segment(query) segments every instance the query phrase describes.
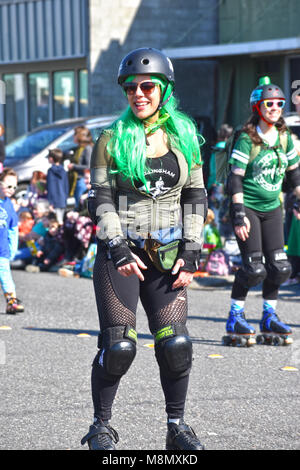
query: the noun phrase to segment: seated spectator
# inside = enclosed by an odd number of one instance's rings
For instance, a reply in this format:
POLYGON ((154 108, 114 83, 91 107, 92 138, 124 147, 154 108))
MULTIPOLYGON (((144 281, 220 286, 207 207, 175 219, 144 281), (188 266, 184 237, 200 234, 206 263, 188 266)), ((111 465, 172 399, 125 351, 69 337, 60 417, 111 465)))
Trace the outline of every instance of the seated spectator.
POLYGON ((66 215, 63 227, 64 233, 64 238, 66 251, 65 252, 65 257, 67 261, 71 261, 75 259, 82 259, 86 253, 90 243, 94 225, 90 218, 85 216, 81 216, 78 211, 68 211, 66 215))
POLYGON ((19 215, 18 230, 19 228, 19 243, 20 245, 23 241, 25 236, 29 234, 31 231, 33 227, 34 223, 34 219, 31 213, 32 212, 25 210, 27 211, 22 211, 19 215))
POLYGON ((54 218, 50 218, 48 230, 43 240, 39 242, 39 248, 34 256, 30 265, 26 266, 26 272, 32 272, 49 271, 61 258, 64 252, 64 246, 62 233, 59 222, 54 218))
POLYGON ((33 212, 34 224, 30 232, 23 236, 22 239, 12 263, 12 267, 23 267, 27 264, 31 262, 32 257, 35 253, 37 249, 38 244, 38 240, 43 238, 46 234, 48 229, 49 204, 47 200, 37 200, 34 205, 33 212))

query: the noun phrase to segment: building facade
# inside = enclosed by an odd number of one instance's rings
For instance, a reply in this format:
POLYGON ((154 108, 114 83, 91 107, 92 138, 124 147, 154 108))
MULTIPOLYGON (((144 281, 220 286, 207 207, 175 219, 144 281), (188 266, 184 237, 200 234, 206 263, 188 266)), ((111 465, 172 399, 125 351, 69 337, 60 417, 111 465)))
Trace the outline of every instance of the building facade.
POLYGON ((216 122, 216 127, 225 122, 235 126, 246 120, 250 112, 249 99, 251 91, 257 86, 259 77, 269 75, 272 81, 280 86, 284 91, 287 98, 286 112, 295 110, 295 97, 300 89, 300 41, 299 32, 300 2, 296 0, 266 0, 262 2, 258 0, 224 0, 219 2, 218 9, 218 44, 212 44, 205 46, 196 43, 191 47, 169 48, 165 50, 173 60, 192 60, 217 62, 218 88, 216 122))
MULTIPOLYGON (((123 56, 136 47, 152 47, 163 49, 168 47, 213 44, 218 42, 218 0, 189 0, 188 4, 181 0, 0 0, 0 71, 1 89, 5 88, 5 100, 0 101, 0 122, 4 123, 6 130, 6 142, 40 125, 67 118, 81 116, 91 116, 114 113, 123 109, 126 103, 117 83, 118 66, 123 56)), ((203 116, 214 120, 216 110, 215 95, 217 81, 215 61, 175 60, 176 92, 182 108, 194 117, 203 116)))

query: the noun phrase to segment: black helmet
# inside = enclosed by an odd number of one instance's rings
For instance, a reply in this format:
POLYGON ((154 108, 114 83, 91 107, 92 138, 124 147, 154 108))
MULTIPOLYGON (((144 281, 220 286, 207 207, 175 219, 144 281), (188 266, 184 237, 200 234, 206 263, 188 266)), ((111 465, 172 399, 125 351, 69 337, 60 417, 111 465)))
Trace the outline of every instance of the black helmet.
POLYGON ((160 75, 167 79, 167 81, 172 83, 173 87, 175 82, 173 66, 171 60, 159 50, 154 48, 140 48, 132 51, 127 55, 125 56, 120 65, 118 75, 118 83, 121 85, 126 78, 131 75, 160 75))
POLYGON ((250 98, 250 105, 252 110, 259 105, 262 101, 270 99, 275 99, 286 100, 285 96, 281 88, 276 85, 272 84, 270 78, 267 76, 259 78, 259 84, 252 92, 250 98))

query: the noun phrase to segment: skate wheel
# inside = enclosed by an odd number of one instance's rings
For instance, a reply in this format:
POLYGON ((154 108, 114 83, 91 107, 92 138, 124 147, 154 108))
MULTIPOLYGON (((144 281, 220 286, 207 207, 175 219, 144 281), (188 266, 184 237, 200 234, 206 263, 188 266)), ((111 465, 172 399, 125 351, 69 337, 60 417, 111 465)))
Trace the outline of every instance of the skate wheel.
POLYGON ((241 347, 245 347, 247 344, 247 338, 243 337, 239 337, 241 338, 237 338, 236 342, 236 346, 241 347))
POLYGON ((270 336, 264 336, 265 344, 268 345, 272 345, 273 343, 273 338, 270 336))
POLYGON ((276 346, 282 346, 284 343, 284 338, 277 336, 273 338, 273 345, 276 346))
POLYGON ((263 335, 258 335, 256 340, 257 344, 261 344, 261 345, 265 344, 265 339, 263 335))
POLYGON ((232 343, 231 338, 228 336, 223 336, 222 340, 222 344, 225 346, 230 346, 232 343))
POLYGON ((250 347, 256 344, 256 339, 253 337, 251 337, 247 339, 247 347, 250 347))
POLYGON ((287 346, 292 344, 293 343, 293 339, 290 337, 286 337, 284 340, 284 345, 285 345, 287 346))

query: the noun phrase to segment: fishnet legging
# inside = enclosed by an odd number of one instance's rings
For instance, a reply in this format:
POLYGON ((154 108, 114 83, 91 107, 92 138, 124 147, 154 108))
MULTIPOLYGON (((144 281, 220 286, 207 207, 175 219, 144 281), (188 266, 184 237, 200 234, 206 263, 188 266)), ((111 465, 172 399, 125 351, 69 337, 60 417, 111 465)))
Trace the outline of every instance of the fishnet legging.
POLYGON ((187 297, 186 288, 178 293, 175 300, 148 317, 150 332, 154 333, 164 326, 168 325, 172 323, 180 323, 185 324, 187 316, 187 297))
MULTIPOLYGON (((136 329, 136 312, 128 308, 124 304, 119 298, 113 286, 111 274, 109 270, 109 261, 104 250, 99 250, 94 267, 94 273, 93 277, 97 306, 99 314, 100 325, 100 329, 103 330, 109 327, 120 325, 129 325, 136 329)), ((145 281, 137 284, 136 279, 132 279, 132 288, 128 295, 135 296, 141 295, 143 306, 148 317, 149 327, 152 334, 164 326, 173 323, 180 323, 185 324, 187 316, 187 297, 186 288, 178 291, 174 300, 153 313, 150 307, 143 299, 143 289, 151 289, 152 283, 147 281, 147 276, 145 276, 145 281)), ((154 290, 153 295, 158 295, 154 290)), ((162 304, 164 299, 162 297, 162 304)))
POLYGON ((94 286, 97 306, 99 314, 100 328, 101 330, 118 325, 131 325, 134 329, 136 325, 136 317, 135 312, 133 312, 124 306, 117 296, 113 288, 108 268, 108 263, 107 256, 104 250, 100 250, 96 257, 93 276, 94 286))

